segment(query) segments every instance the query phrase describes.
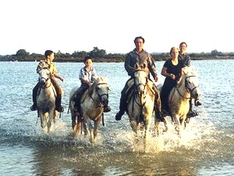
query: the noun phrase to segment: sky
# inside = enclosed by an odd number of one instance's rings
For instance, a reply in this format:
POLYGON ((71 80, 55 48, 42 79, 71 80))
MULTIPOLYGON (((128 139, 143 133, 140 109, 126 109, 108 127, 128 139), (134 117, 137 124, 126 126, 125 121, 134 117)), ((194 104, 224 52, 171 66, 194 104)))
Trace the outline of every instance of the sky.
POLYGON ((127 53, 135 48, 133 41, 136 36, 141 36, 145 38, 144 49, 150 53, 159 52, 169 52, 170 48, 174 46, 178 46, 180 42, 185 41, 188 45, 187 53, 192 53, 211 52, 213 49, 221 52, 234 52, 234 28, 233 21, 234 13, 232 0, 127 0, 0 0, 0 9, 0 55, 14 54, 20 49, 24 49, 30 53, 44 54, 45 50, 49 49, 55 52, 69 53, 71 54, 76 51, 92 51, 94 47, 105 50, 108 53, 127 53))

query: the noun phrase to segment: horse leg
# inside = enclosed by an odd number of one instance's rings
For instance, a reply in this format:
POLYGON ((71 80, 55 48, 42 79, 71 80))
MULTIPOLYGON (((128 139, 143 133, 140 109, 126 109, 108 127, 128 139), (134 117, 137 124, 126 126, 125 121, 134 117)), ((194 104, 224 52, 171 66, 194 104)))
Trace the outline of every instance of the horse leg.
POLYGON ((149 137, 149 132, 150 120, 150 116, 145 122, 145 132, 144 137, 146 141, 149 137))
POLYGON ((148 150, 147 149, 149 136, 149 127, 151 123, 151 122, 150 118, 152 117, 147 117, 147 118, 144 124, 145 126, 144 142, 144 151, 148 150))
POLYGON ((175 129, 177 132, 180 137, 181 131, 181 124, 179 118, 180 117, 176 114, 172 116, 173 118, 175 129))
POLYGON ((87 128, 89 129, 90 141, 91 143, 95 143, 94 133, 94 129, 92 125, 91 120, 87 120, 87 128))
POLYGON ((181 123, 182 129, 185 129, 186 128, 186 124, 185 119, 186 119, 186 115, 182 117, 180 118, 182 118, 181 123))
POLYGON ((156 119, 155 122, 154 129, 154 133, 157 137, 159 134, 159 127, 160 121, 156 119))
POLYGON ((71 115, 72 125, 72 129, 75 130, 76 126, 76 114, 72 109, 71 111, 71 115))
POLYGON ((75 115, 77 119, 76 128, 76 132, 80 133, 81 135, 82 133, 82 123, 83 121, 81 116, 79 115, 81 114, 75 114, 75 115))
POLYGON ((56 121, 57 116, 58 118, 58 111, 54 110, 53 123, 57 122, 56 121))
POLYGON ((39 111, 39 115, 41 124, 41 128, 43 128, 43 130, 46 126, 45 119, 46 121, 45 117, 44 113, 43 113, 39 111))
POLYGON ((53 119, 55 114, 54 115, 54 110, 51 110, 49 114, 49 115, 48 119, 49 117, 47 124, 47 131, 49 134, 50 130, 50 127, 51 129, 53 119))
POLYGON ((138 126, 136 121, 134 120, 129 122, 131 123, 130 124, 133 131, 134 132, 137 134, 138 129, 137 125, 138 126))
POLYGON ((100 123, 102 118, 100 117, 97 119, 98 120, 94 122, 94 132, 93 130, 94 136, 94 141, 96 139, 98 132, 98 127, 100 123))
MULTIPOLYGON (((156 118, 155 120, 154 133, 158 136, 160 134, 159 127, 161 120, 156 118)), ((165 121, 163 121, 165 129, 164 128, 163 132, 167 132, 168 130, 168 124, 167 126, 168 123, 166 118, 164 117, 163 116, 164 120, 165 121)))
POLYGON ((81 123, 82 127, 83 127, 84 135, 87 135, 88 133, 88 129, 86 121, 83 119, 81 123))

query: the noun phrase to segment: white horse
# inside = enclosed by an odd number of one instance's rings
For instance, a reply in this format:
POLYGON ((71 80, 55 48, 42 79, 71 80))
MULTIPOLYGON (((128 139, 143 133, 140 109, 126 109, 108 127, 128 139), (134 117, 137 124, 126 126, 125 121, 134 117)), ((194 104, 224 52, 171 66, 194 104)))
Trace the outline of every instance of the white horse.
POLYGON ((134 79, 133 90, 129 92, 127 106, 127 111, 126 111, 129 117, 130 124, 133 131, 136 135, 137 136, 140 130, 144 128, 144 134, 145 142, 148 137, 150 124, 151 124, 151 119, 154 109, 155 93, 153 89, 153 82, 149 80, 148 76, 149 72, 149 70, 144 66, 146 65, 140 65, 136 64, 135 68, 134 79))
MULTIPOLYGON (((189 67, 185 67, 182 71, 182 74, 180 79, 177 83, 176 87, 174 87, 171 91, 169 95, 168 102, 169 107, 171 116, 175 126, 175 128, 179 135, 181 134, 182 128, 183 130, 186 126, 185 120, 186 120, 188 112, 189 112, 189 100, 192 98, 197 99, 200 95, 199 85, 199 81, 196 72, 189 67)), ((159 124, 160 120, 156 118, 155 128, 158 134, 159 134, 159 124)), ((164 122, 166 129, 165 131, 169 130, 168 129, 167 124, 167 120, 165 119, 164 118, 164 122)))
POLYGON ((86 135, 89 131, 90 137, 90 142, 93 143, 97 140, 96 139, 98 127, 103 117, 104 106, 108 104, 109 92, 109 86, 107 82, 107 78, 105 77, 98 77, 85 93, 82 95, 81 102, 81 115, 76 113, 74 109, 74 97, 76 93, 77 88, 73 88, 70 94, 69 104, 69 108, 71 112, 72 123, 72 127, 75 132, 82 132, 82 127, 83 125, 84 129, 86 135), (94 122, 94 126, 92 125, 92 121, 94 122))
POLYGON ((56 93, 55 89, 51 81, 50 76, 50 72, 48 68, 43 68, 38 72, 39 76, 39 79, 40 87, 38 91, 37 100, 36 98, 38 113, 39 118, 40 116, 41 126, 43 128, 45 128, 47 125, 47 132, 50 132, 52 121, 55 122, 55 118, 56 118, 58 113, 57 112, 55 109, 55 105, 56 93))

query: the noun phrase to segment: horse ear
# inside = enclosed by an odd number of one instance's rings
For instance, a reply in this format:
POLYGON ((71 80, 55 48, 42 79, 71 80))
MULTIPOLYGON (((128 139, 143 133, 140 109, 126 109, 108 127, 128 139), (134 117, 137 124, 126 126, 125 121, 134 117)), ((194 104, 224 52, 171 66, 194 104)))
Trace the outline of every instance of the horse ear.
POLYGON ((186 66, 182 68, 182 73, 185 74, 189 71, 189 67, 187 66, 186 66))
POLYGON ((139 69, 139 64, 137 62, 135 65, 136 70, 138 67, 139 69))

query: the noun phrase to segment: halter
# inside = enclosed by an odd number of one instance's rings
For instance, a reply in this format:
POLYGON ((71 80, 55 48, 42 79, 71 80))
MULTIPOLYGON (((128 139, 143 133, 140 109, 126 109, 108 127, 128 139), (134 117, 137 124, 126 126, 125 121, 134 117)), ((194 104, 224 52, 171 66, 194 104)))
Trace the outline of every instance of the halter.
POLYGON ((193 75, 191 76, 186 76, 185 79, 185 87, 188 92, 189 92, 190 96, 189 98, 183 96, 180 92, 178 88, 178 86, 176 86, 176 89, 178 93, 182 98, 189 99, 192 97, 192 98, 196 98, 197 97, 193 97, 192 94, 193 91, 199 87, 197 86, 196 86, 192 88, 193 89, 189 88, 188 84, 187 79, 191 77, 196 77, 193 75))
MULTIPOLYGON (((50 80, 51 78, 49 74, 48 78, 47 78, 40 76, 41 81, 42 80, 45 80, 44 84, 40 83, 40 87, 43 89, 49 88, 52 84, 51 81, 49 85, 46 85, 46 82, 50 80)), ((46 66, 45 68, 43 68, 41 69, 45 69, 49 70, 46 66)), ((50 72, 49 71, 49 73, 50 73, 50 72)), ((40 82, 40 81, 39 80, 39 82, 40 82)))
POLYGON ((134 77, 134 82, 135 88, 134 92, 135 90, 135 95, 139 97, 140 99, 143 98, 144 98, 145 100, 143 103, 140 104, 140 103, 135 100, 137 99, 133 100, 137 103, 138 106, 143 107, 144 107, 144 106, 146 103, 146 99, 145 98, 146 96, 146 95, 143 97, 142 96, 143 94, 142 93, 138 94, 138 88, 139 86, 143 86, 143 92, 147 92, 145 91, 148 81, 148 77, 146 77, 146 83, 144 84, 142 83, 136 84, 135 78, 137 77, 134 77))
POLYGON ((101 102, 102 96, 107 96, 107 100, 109 97, 108 93, 99 94, 97 90, 97 87, 100 85, 109 85, 106 83, 98 83, 95 88, 95 91, 99 98, 99 102, 95 101, 95 99, 91 96, 93 95, 90 96, 91 98, 98 107, 102 107, 103 105, 101 102))

